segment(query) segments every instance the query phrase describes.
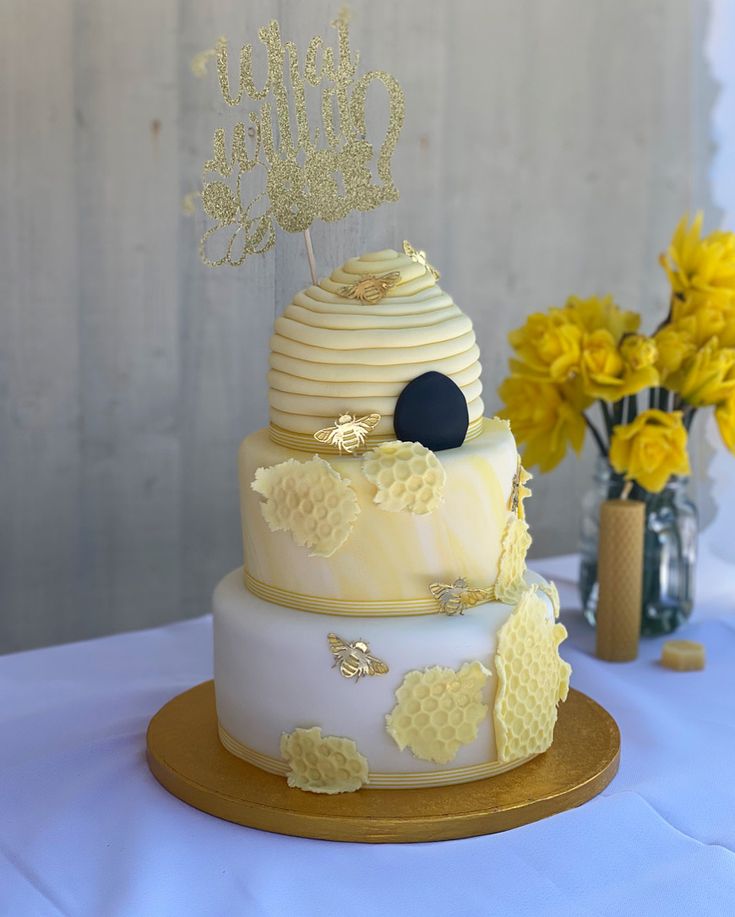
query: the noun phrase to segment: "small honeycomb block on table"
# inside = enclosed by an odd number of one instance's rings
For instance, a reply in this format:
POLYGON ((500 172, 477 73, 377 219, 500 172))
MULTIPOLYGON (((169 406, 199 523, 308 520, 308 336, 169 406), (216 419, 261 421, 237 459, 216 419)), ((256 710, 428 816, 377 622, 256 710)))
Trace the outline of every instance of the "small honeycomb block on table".
POLYGON ((663 643, 661 661, 662 666, 677 671, 693 671, 705 669, 705 650, 702 644, 694 641, 684 640, 669 640, 663 643))

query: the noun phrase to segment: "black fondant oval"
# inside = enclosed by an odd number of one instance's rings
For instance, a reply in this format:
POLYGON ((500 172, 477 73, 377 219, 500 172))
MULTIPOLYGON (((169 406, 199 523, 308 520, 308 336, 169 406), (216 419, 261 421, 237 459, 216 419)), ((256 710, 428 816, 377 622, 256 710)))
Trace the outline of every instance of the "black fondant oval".
POLYGON ((399 440, 410 442, 419 442, 434 452, 459 447, 464 442, 469 422, 467 403, 462 391, 447 375, 431 370, 419 376, 407 384, 397 400, 394 416, 394 429, 399 440))

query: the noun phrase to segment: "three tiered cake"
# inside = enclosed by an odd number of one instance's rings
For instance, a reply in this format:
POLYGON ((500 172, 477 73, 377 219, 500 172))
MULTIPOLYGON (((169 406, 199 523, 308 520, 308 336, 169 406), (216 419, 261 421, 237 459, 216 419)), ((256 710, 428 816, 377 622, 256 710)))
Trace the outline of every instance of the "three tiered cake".
POLYGON ((214 593, 216 697, 220 739, 228 751, 308 792, 335 793, 368 788, 427 787, 470 781, 506 771, 545 751, 552 742, 558 702, 566 698, 570 669, 557 652, 566 630, 558 621, 557 589, 526 570, 525 557, 530 541, 523 510, 527 479, 508 422, 483 417, 479 355, 471 322, 437 284, 438 273, 407 243, 403 254, 388 250, 352 259, 321 282, 299 293, 276 321, 270 360, 270 427, 247 436, 238 454, 245 565, 221 580, 214 593))

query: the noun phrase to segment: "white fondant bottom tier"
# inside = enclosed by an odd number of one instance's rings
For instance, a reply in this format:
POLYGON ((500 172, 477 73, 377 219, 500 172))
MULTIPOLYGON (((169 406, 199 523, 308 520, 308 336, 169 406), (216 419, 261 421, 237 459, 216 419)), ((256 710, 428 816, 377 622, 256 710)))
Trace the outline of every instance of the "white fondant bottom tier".
MULTIPOLYGON (((498 632, 512 613, 512 606, 495 602, 477 606, 454 618, 440 614, 418 617, 344 617, 297 611, 259 599, 245 588, 242 569, 237 569, 221 580, 214 593, 214 653, 216 698, 221 740, 229 751, 266 770, 285 775, 289 768, 281 753, 281 736, 300 728, 321 727, 322 735, 350 738, 368 762, 368 786, 386 788, 445 785, 479 779, 507 770, 527 761, 498 761, 493 714, 497 683, 495 660, 498 632), (396 691, 410 672, 440 665, 456 670, 478 660, 490 672, 482 689, 482 701, 488 708, 473 739, 460 747, 450 762, 440 764, 416 758, 408 748, 401 750, 386 728, 386 717, 396 707, 396 691), (389 672, 355 679, 344 677, 334 665, 327 637, 332 632, 347 642, 364 641, 371 653, 388 664, 389 672)), ((540 577, 527 573, 527 583, 543 582, 540 577)), ((551 605, 546 598, 549 619, 554 619, 551 605)))

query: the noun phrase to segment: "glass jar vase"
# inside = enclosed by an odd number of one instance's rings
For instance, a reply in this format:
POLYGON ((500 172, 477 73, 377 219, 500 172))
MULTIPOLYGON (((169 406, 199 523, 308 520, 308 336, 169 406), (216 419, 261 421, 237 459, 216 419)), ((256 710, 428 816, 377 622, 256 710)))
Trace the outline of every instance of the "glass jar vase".
MULTIPOLYGON (((661 492, 653 494, 635 485, 630 494, 631 499, 642 500, 646 505, 646 529, 644 539, 644 565, 641 634, 651 636, 671 633, 692 614, 698 523, 696 507, 687 496, 688 478, 673 476, 661 492)), ((620 497, 625 481, 610 466, 606 458, 598 456, 593 486, 583 498, 580 549, 579 589, 585 618, 594 626, 598 596, 597 565, 600 507, 603 501, 620 497)))

